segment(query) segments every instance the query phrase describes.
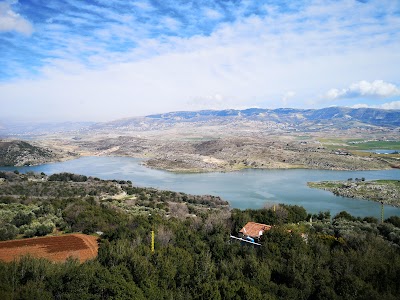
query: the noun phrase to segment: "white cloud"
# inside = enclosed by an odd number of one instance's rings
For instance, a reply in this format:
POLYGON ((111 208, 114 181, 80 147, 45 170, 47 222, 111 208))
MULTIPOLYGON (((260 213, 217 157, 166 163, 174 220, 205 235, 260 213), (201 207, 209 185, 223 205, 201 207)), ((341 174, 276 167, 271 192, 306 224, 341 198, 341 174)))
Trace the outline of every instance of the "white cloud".
POLYGON ((296 95, 296 93, 292 91, 288 91, 283 94, 285 95, 283 95, 281 100, 284 107, 286 107, 288 104, 288 100, 296 95))
MULTIPOLYGON (((361 104, 356 104, 351 106, 351 108, 368 108, 372 106, 368 106, 370 105, 360 103, 361 104)), ((375 106, 374 108, 376 108, 375 106)))
POLYGON ((204 10, 204 15, 208 18, 212 20, 217 20, 222 18, 223 16, 223 14, 216 10, 208 8, 207 8, 205 9, 204 10))
POLYGON ((181 22, 179 20, 169 17, 165 17, 164 19, 163 17, 161 24, 165 27, 172 31, 174 31, 178 29, 181 25, 181 22))
POLYGON ((330 99, 340 99, 361 97, 372 98, 386 98, 400 95, 400 89, 395 85, 391 83, 384 82, 383 80, 376 80, 372 82, 362 81, 351 84, 348 88, 340 89, 331 89, 326 93, 326 97, 330 99))
POLYGON ((229 108, 226 106, 229 102, 226 97, 218 93, 216 93, 216 94, 204 96, 198 96, 194 97, 191 101, 188 101, 186 105, 187 105, 188 109, 193 110, 212 109, 216 110, 217 109, 222 109, 229 108))
POLYGON ((0 31, 6 32, 7 31, 16 31, 24 34, 29 35, 33 32, 33 28, 31 23, 23 17, 17 13, 13 11, 12 7, 11 7, 10 3, 6 2, 2 2, 0 5, 0 31))
POLYGON ((134 6, 143 10, 145 10, 149 11, 154 9, 152 5, 150 3, 143 1, 138 1, 133 3, 134 6))
POLYGON ((351 106, 353 108, 373 108, 388 109, 388 110, 392 109, 396 110, 400 110, 400 101, 393 101, 391 102, 385 103, 378 105, 372 105, 362 104, 362 103, 351 106))
POLYGON ((400 109, 400 101, 392 101, 394 102, 385 103, 379 106, 380 108, 385 109, 400 109))

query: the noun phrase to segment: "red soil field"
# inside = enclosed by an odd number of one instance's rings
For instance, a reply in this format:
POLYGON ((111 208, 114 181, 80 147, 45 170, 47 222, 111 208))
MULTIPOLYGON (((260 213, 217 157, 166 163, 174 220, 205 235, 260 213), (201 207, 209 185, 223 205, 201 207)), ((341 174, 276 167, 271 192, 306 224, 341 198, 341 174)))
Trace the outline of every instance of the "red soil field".
POLYGON ((62 262, 71 256, 78 259, 82 262, 96 257, 98 252, 97 237, 81 234, 69 234, 67 235, 24 239, 7 241, 0 242, 0 260, 9 262, 19 258, 21 256, 29 254, 33 257, 41 258, 45 258, 55 262, 62 262))

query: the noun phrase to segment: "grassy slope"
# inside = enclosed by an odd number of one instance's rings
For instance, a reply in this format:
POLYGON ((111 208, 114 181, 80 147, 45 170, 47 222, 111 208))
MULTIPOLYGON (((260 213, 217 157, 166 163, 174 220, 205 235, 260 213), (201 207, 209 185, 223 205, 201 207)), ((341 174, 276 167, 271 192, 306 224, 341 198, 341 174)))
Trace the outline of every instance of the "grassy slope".
POLYGON ((318 139, 325 147, 335 149, 340 148, 350 150, 366 150, 381 149, 396 150, 400 150, 400 141, 369 141, 362 139, 344 139, 328 138, 323 139, 318 139))

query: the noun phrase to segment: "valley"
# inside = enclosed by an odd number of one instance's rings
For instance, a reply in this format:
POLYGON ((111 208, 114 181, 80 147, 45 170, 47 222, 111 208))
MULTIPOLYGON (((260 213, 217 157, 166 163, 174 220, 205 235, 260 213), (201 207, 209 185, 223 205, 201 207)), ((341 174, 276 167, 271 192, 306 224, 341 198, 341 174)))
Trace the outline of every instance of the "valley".
MULTIPOLYGON (((339 170, 370 170, 396 168, 400 167, 400 155, 396 153, 388 155, 362 152, 367 149, 400 149, 399 119, 400 112, 394 110, 356 109, 332 107, 318 110, 280 109, 272 110, 260 109, 184 112, 178 112, 123 119, 110 122, 81 124, 63 127, 62 131, 47 130, 43 129, 37 134, 29 134, 30 142, 59 152, 60 156, 48 157, 42 161, 56 161, 70 157, 83 156, 124 156, 144 159, 143 164, 152 168, 176 172, 228 172, 247 168, 262 169, 288 169, 293 168, 339 170)), ((5 136, 8 141, 30 133, 10 131, 5 136)), ((29 159, 18 161, 15 165, 30 164, 29 159)))
POLYGON ((292 168, 342 170, 362 170, 385 169, 400 166, 399 155, 368 155, 360 154, 347 150, 340 150, 327 147, 316 137, 301 138, 291 135, 284 136, 260 134, 254 137, 232 136, 193 135, 184 137, 178 133, 164 132, 156 134, 152 132, 152 136, 133 136, 101 137, 85 139, 78 141, 55 141, 55 144, 60 143, 82 155, 109 156, 122 156, 143 158, 146 166, 153 168, 176 172, 221 172, 241 170, 246 168, 263 169, 288 169, 292 168))

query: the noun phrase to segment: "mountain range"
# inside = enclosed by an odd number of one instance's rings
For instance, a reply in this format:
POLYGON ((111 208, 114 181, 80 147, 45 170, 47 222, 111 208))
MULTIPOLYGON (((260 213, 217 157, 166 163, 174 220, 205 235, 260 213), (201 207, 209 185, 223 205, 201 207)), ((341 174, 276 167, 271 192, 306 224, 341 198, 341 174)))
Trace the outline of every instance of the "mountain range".
POLYGON ((13 125, 3 124, 0 128, 0 136, 24 135, 39 135, 51 133, 101 131, 124 130, 143 131, 160 130, 178 126, 228 125, 239 125, 248 122, 256 122, 260 124, 267 124, 281 128, 305 131, 323 130, 327 128, 334 129, 343 129, 369 127, 383 127, 389 129, 400 127, 400 110, 389 110, 369 108, 329 107, 320 109, 304 109, 284 108, 274 109, 252 108, 241 110, 230 109, 220 110, 182 111, 121 119, 113 121, 96 123, 92 122, 77 122, 26 124, 13 125))
POLYGON ((237 117, 262 121, 273 121, 278 123, 285 122, 296 124, 306 121, 322 122, 327 120, 330 121, 347 121, 352 120, 367 124, 378 126, 384 126, 395 127, 400 126, 400 110, 388 110, 368 108, 331 107, 320 109, 299 109, 287 108, 271 109, 251 108, 243 110, 222 110, 216 111, 210 110, 206 110, 194 112, 173 112, 164 114, 152 115, 147 117, 151 119, 156 119, 180 121, 188 120, 193 121, 198 121, 210 119, 237 117))
POLYGON ((241 110, 234 110, 234 109, 222 110, 181 111, 150 115, 143 117, 128 118, 117 120, 111 122, 99 123, 89 126, 93 130, 111 130, 126 129, 142 131, 151 130, 164 129, 178 125, 185 126, 224 125, 228 124, 233 125, 247 124, 251 122, 262 125, 268 124, 274 128, 281 128, 305 131, 313 131, 328 128, 344 129, 366 127, 384 127, 390 129, 400 127, 400 110, 389 110, 365 108, 329 107, 320 109, 300 109, 286 108, 272 109, 252 108, 241 110))

